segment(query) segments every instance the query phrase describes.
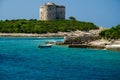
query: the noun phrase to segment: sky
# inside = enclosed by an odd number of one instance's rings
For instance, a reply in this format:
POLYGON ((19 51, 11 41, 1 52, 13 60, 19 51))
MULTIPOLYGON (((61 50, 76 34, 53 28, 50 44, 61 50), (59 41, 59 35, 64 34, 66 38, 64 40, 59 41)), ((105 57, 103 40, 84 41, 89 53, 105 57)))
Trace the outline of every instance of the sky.
POLYGON ((69 19, 70 16, 72 16, 76 18, 77 20, 81 21, 92 22, 96 25, 99 26, 108 27, 112 27, 117 25, 120 24, 120 0, 0 0, 0 20, 4 20, 9 19, 7 20, 18 19, 39 19, 39 10, 40 6, 47 2, 54 2, 55 4, 64 5, 66 8, 66 19, 69 19))

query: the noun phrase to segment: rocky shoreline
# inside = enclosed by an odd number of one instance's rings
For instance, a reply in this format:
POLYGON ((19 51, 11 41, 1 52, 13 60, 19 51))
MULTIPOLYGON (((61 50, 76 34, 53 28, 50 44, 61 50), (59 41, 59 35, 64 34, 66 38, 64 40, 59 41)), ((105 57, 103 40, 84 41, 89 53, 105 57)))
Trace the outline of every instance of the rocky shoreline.
POLYGON ((65 35, 64 37, 64 41, 62 42, 50 42, 48 43, 59 45, 66 45, 70 48, 93 48, 98 49, 111 50, 120 51, 120 39, 115 40, 113 39, 108 40, 106 39, 101 39, 99 36, 99 31, 94 31, 96 30, 92 31, 92 34, 91 32, 87 32, 77 31, 72 33, 74 34, 70 35, 65 35))
POLYGON ((71 48, 93 48, 98 49, 111 50, 120 51, 120 40, 115 40, 112 44, 110 41, 102 40, 101 39, 99 40, 93 41, 87 44, 72 44, 68 46, 71 48), (119 42, 117 45, 116 42, 119 42), (99 41, 99 42, 98 43, 98 41, 99 41))
POLYGON ((103 39, 99 39, 99 40, 92 41, 86 44, 87 43, 83 44, 78 44, 72 43, 74 44, 70 43, 64 43, 64 41, 62 42, 46 42, 46 44, 50 43, 48 44, 61 45, 65 45, 69 47, 70 48, 86 48, 99 49, 107 50, 120 51, 120 40, 115 40, 112 44, 111 41, 108 41, 103 39), (116 43, 117 41, 117 45, 116 43))
POLYGON ((93 48, 102 49, 111 50, 120 51, 120 39, 116 40, 108 40, 102 39, 98 37, 98 33, 101 31, 98 30, 93 30, 95 31, 87 32, 78 31, 72 32, 64 32, 52 33, 38 34, 34 34, 18 33, 0 33, 1 38, 2 36, 7 37, 64 37, 64 41, 62 42, 46 42, 49 43, 59 45, 68 45, 69 48, 93 48))
POLYGON ((51 33, 39 34, 25 33, 0 33, 0 36, 3 37, 63 37, 64 35, 65 34, 55 33, 51 33))
MULTIPOLYGON (((73 32, 41 33, 41 34, 36 34, 36 33, 0 33, 0 36, 5 36, 5 37, 63 37, 67 35, 67 36, 80 36, 81 34, 84 34, 84 32, 83 31, 79 31, 78 30, 73 32)), ((94 35, 98 34, 100 31, 103 30, 103 28, 102 29, 98 29, 98 30, 90 30, 89 33, 92 33, 94 35)), ((86 32, 85 33, 86 33, 86 32)))

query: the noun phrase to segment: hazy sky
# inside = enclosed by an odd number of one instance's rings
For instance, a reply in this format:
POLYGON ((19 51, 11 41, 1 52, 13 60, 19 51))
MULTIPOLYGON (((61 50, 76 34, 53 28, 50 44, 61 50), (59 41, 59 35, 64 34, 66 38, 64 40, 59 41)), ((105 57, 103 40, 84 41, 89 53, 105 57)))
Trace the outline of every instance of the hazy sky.
POLYGON ((40 5, 42 5, 47 2, 53 2, 57 4, 64 5, 65 5, 66 9, 66 18, 67 20, 70 16, 74 16, 77 20, 82 21, 92 22, 99 26, 110 27, 114 26, 118 24, 120 24, 120 0, 0 0, 0 20, 13 19, 39 19, 39 9, 40 5))

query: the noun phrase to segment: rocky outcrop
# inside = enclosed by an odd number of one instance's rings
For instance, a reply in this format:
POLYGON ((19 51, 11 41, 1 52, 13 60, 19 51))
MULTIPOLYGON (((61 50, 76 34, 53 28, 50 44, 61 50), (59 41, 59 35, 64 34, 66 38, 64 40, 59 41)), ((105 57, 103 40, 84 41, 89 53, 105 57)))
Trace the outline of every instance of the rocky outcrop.
POLYGON ((94 36, 90 34, 84 34, 80 36, 65 36, 64 39, 64 43, 67 44, 86 44, 90 42, 98 39, 98 36, 94 36))
POLYGON ((111 44, 106 45, 106 49, 109 50, 111 50, 120 51, 120 39, 116 40, 112 40, 111 43, 111 44))
POLYGON ((120 51, 120 44, 118 45, 106 45, 106 49, 109 50, 111 50, 120 51))
POLYGON ((120 51, 120 40, 111 40, 99 39, 98 36, 96 36, 88 34, 85 34, 81 36, 65 36, 64 38, 64 42, 63 43, 68 45, 68 47, 73 48, 91 48, 102 49, 111 50, 120 51))
POLYGON ((71 44, 67 47, 72 48, 91 48, 100 49, 104 49, 106 47, 102 45, 94 45, 82 44, 71 44))

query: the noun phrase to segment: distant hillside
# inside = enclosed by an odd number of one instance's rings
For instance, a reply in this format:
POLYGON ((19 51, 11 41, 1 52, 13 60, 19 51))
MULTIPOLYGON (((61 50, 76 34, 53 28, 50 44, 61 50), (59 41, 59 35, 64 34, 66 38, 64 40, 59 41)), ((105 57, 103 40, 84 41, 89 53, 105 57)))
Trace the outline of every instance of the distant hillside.
POLYGON ((23 19, 19 19, 17 20, 10 20, 0 21, 0 32, 3 33, 44 33, 51 32, 49 33, 64 32, 68 32, 77 30, 88 31, 92 29, 98 29, 98 27, 92 23, 90 22, 84 22, 73 20, 62 20, 46 21, 42 21, 34 19, 28 20, 23 19))

